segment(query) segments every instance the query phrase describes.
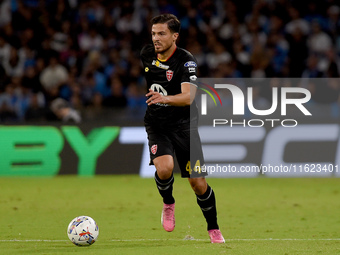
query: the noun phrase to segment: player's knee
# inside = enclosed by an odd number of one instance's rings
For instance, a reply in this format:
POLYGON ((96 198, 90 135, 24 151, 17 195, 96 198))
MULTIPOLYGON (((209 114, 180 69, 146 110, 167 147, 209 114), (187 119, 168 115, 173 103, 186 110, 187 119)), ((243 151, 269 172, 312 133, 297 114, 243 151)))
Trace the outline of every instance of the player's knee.
POLYGON ((174 166, 173 161, 165 159, 161 160, 160 161, 157 157, 158 160, 154 160, 154 164, 156 168, 157 174, 158 175, 160 179, 165 179, 163 180, 170 178, 173 171, 174 166))
POLYGON ((161 168, 156 168, 157 174, 158 175, 160 179, 164 180, 170 178, 172 173, 172 169, 171 169, 167 167, 159 167, 161 168))
POLYGON ((198 195, 202 195, 206 192, 207 188, 207 183, 205 179, 206 178, 188 178, 189 182, 194 192, 198 195))

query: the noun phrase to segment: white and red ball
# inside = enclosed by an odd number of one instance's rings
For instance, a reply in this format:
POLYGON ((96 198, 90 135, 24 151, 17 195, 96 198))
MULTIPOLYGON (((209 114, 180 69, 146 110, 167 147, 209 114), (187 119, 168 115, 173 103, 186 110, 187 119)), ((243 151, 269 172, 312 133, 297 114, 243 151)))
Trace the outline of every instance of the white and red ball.
POLYGON ((99 233, 99 229, 97 224, 91 217, 87 216, 80 216, 73 219, 68 226, 67 231, 68 236, 72 243, 79 246, 87 246, 91 245, 97 240, 99 233))

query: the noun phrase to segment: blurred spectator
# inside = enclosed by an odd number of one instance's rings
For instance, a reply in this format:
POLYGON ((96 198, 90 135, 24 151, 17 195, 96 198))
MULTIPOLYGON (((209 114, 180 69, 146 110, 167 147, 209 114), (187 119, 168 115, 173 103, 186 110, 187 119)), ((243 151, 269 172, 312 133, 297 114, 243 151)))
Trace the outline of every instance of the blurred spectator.
POLYGON ((300 17, 300 14, 296 8, 292 7, 291 6, 288 10, 289 16, 290 14, 291 21, 286 24, 285 29, 286 33, 291 34, 293 34, 294 33, 296 29, 298 29, 305 35, 307 35, 309 33, 310 29, 308 22, 300 17))
POLYGON ((107 77, 109 77, 114 74, 117 70, 117 67, 120 63, 122 61, 119 55, 119 51, 117 49, 113 48, 111 49, 110 49, 108 57, 108 62, 105 68, 104 67, 104 72, 107 77))
POLYGON ((326 22, 326 29, 330 34, 335 41, 336 37, 340 31, 340 7, 335 5, 333 5, 329 7, 327 12, 328 18, 326 22))
POLYGON ((4 0, 0 2, 0 28, 7 24, 11 22, 12 18, 11 7, 11 0, 4 0))
POLYGON ((306 46, 306 41, 307 41, 306 37, 302 32, 300 29, 295 29, 293 33, 292 34, 288 36, 289 48, 288 56, 289 58, 289 65, 290 75, 293 77, 301 77, 303 70, 304 72, 305 64, 308 54, 308 50, 306 46))
POLYGON ((126 97, 124 93, 124 90, 122 82, 120 78, 115 76, 111 76, 113 77, 110 80, 110 86, 111 92, 109 96, 105 98, 104 102, 103 100, 103 105, 109 107, 124 107, 127 105, 127 101, 126 97))
POLYGON ((142 28, 142 24, 139 13, 137 10, 135 12, 133 7, 130 2, 128 5, 127 1, 121 10, 120 17, 117 19, 116 26, 117 31, 122 34, 126 33, 131 32, 138 34, 141 32, 142 28))
POLYGON ((251 52, 253 50, 254 44, 260 44, 261 46, 265 46, 267 40, 267 36, 260 28, 258 19, 255 16, 254 19, 250 20, 247 24, 247 31, 245 34, 241 35, 242 44, 245 45, 246 49, 251 52))
POLYGON ((72 86, 72 94, 70 99, 70 103, 72 107, 79 111, 83 110, 83 105, 84 107, 81 96, 80 86, 76 85, 77 86, 72 86))
POLYGON ((307 66, 305 70, 303 71, 302 76, 304 78, 318 78, 322 77, 322 73, 319 69, 318 64, 318 60, 317 56, 313 54, 314 55, 310 55, 307 61, 307 66))
POLYGON ((306 3, 307 11, 306 9, 307 14, 304 16, 304 20, 305 20, 310 23, 315 22, 316 22, 320 25, 322 29, 325 29, 326 27, 326 19, 323 14, 324 14, 325 9, 325 5, 315 0, 311 0, 313 1, 308 1, 308 3, 306 3))
POLYGON ((8 84, 5 88, 4 92, 0 94, 0 120, 5 122, 6 121, 16 121, 18 117, 16 110, 17 110, 17 103, 16 105, 17 98, 14 87, 12 84, 8 84))
POLYGON ((24 75, 22 79, 21 84, 23 88, 27 88, 30 91, 34 93, 42 92, 43 90, 42 86, 40 82, 39 76, 37 74, 36 69, 32 66, 28 66, 25 71, 24 75))
POLYGON ((312 24, 312 30, 310 35, 308 39, 308 45, 310 52, 315 53, 317 53, 321 55, 326 53, 326 51, 329 51, 333 45, 332 46, 332 41, 329 35, 322 31, 321 26, 318 21, 313 21, 312 24))
POLYGON ((13 47, 11 47, 9 56, 6 58, 4 58, 2 63, 7 75, 7 76, 16 77, 20 77, 23 75, 24 71, 24 69, 25 59, 23 55, 19 56, 19 53, 17 49, 13 47))
POLYGON ((1 64, 0 65, 0 96, 3 91, 3 89, 8 78, 6 74, 6 72, 4 68, 3 68, 1 64))
MULTIPOLYGON (((197 18, 197 24, 200 30, 204 33, 205 33, 209 30, 216 30, 221 26, 222 22, 222 17, 218 15, 218 14, 216 10, 216 5, 212 2, 214 1, 202 1, 201 5, 201 9, 197 18)), ((164 0, 163 0, 162 2, 168 2, 164 0)))
POLYGON ((234 33, 239 33, 237 34, 244 35, 246 32, 246 26, 243 24, 239 23, 239 22, 236 15, 234 14, 233 14, 228 17, 229 19, 229 21, 221 25, 219 32, 219 37, 225 40, 231 39, 234 33))
POLYGON ((7 61, 9 59, 11 51, 11 47, 9 43, 7 42, 6 41, 5 37, 0 32, 0 63, 3 64, 5 60, 7 61))
POLYGON ((213 74, 214 78, 240 78, 242 77, 241 73, 237 70, 235 69, 236 63, 234 62, 220 62, 214 70, 213 74))
POLYGON ((167 0, 159 0, 158 2, 158 6, 160 13, 172 13, 177 16, 178 15, 177 10, 177 8, 167 0))
POLYGON ((197 61, 197 62, 198 67, 202 72, 203 68, 207 68, 206 65, 207 65, 206 60, 206 54, 204 53, 202 45, 198 42, 197 41, 193 41, 193 42, 189 44, 187 50, 192 53, 197 61))
POLYGON ((127 105, 129 110, 131 110, 132 114, 135 115, 139 115, 144 116, 145 111, 147 106, 145 103, 145 88, 143 87, 138 86, 137 83, 133 82, 128 86, 127 97, 127 105))
POLYGON ((287 41, 285 40, 281 34, 275 32, 271 32, 268 36, 267 44, 266 48, 270 51, 271 51, 271 66, 276 76, 282 76, 282 73, 284 66, 287 62, 287 58, 289 49, 289 45, 287 41))
POLYGON ((237 70, 239 70, 243 75, 241 76, 249 76, 250 62, 250 54, 246 51, 244 46, 241 42, 240 40, 236 40, 235 42, 234 40, 233 47, 234 59, 236 60, 237 66, 237 70))
POLYGON ((88 54, 88 58, 84 61, 85 65, 84 69, 86 73, 87 76, 94 79, 94 84, 93 91, 96 92, 100 93, 103 98, 109 96, 110 92, 109 86, 107 86, 107 78, 104 73, 103 66, 104 58, 102 58, 102 56, 99 51, 92 51, 88 54))
POLYGON ((25 120, 30 121, 41 121, 45 120, 47 112, 47 110, 45 106, 45 100, 43 94, 40 92, 36 92, 38 93, 32 93, 29 104, 25 113, 25 120))
POLYGON ((52 49, 58 52, 62 52, 67 50, 69 45, 68 46, 68 41, 70 33, 71 25, 70 21, 64 21, 61 23, 61 27, 59 31, 53 31, 53 33, 51 41, 51 49, 52 49))
POLYGON ((252 67, 252 68, 250 76, 253 78, 262 78, 269 77, 273 76, 273 73, 269 64, 270 64, 271 59, 270 52, 264 48, 262 46, 260 43, 256 43, 253 47, 254 48, 251 55, 250 59, 250 63, 252 67))
POLYGON ((97 31, 95 27, 93 26, 91 26, 88 31, 89 32, 86 31, 80 34, 78 38, 79 46, 82 51, 86 52, 92 50, 97 50, 99 51, 103 49, 103 39, 101 35, 97 33, 97 31))
MULTIPOLYGON (((81 85, 81 95, 83 103, 85 106, 93 104, 93 100, 95 95, 97 94, 96 89, 96 83, 93 70, 89 69, 85 69, 79 80, 81 85)), ((98 92, 98 96, 100 96, 102 102, 102 97, 98 92)))
POLYGON ((220 43, 216 43, 216 44, 214 47, 212 52, 207 54, 206 59, 208 66, 210 69, 214 69, 221 63, 227 63, 231 61, 231 56, 226 50, 224 46, 220 43))
POLYGON ((64 85, 68 77, 68 73, 65 67, 64 67, 60 64, 59 63, 57 58, 55 57, 51 57, 49 61, 49 65, 43 70, 40 77, 40 81, 45 90, 47 94, 48 100, 58 97, 60 88, 63 84, 64 85))
POLYGON ((51 103, 51 110, 53 114, 55 114, 56 117, 64 122, 71 122, 80 123, 82 119, 79 113, 71 107, 70 107, 69 103, 65 100, 60 98, 55 98, 51 103))

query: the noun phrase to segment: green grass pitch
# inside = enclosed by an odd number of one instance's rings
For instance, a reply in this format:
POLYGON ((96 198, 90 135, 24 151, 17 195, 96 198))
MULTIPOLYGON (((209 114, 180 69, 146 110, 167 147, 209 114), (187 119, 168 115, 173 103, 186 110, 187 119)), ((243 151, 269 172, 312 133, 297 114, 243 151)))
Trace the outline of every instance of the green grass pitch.
POLYGON ((74 176, 60 176, 53 178, 0 178, 0 254, 125 254, 238 254, 242 255, 257 254, 279 254, 284 255, 299 254, 340 254, 340 179, 331 178, 319 179, 274 179, 266 178, 244 179, 207 179, 215 191, 217 200, 219 224, 226 240, 226 244, 210 244, 205 222, 188 182, 175 175, 174 194, 176 201, 176 229, 170 233, 163 231, 160 222, 162 203, 153 179, 142 179, 137 176, 98 176, 91 178, 82 178, 74 176), (98 223, 100 231, 98 241, 89 247, 77 247, 68 240, 66 230, 69 222, 78 215, 87 215, 93 217, 98 223))

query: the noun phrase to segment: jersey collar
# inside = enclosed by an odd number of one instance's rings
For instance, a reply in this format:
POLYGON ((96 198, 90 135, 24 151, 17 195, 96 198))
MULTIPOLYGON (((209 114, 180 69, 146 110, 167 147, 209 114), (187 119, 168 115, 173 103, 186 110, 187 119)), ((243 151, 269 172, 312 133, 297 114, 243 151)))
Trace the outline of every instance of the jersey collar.
POLYGON ((176 47, 170 56, 166 59, 161 59, 158 57, 158 53, 157 55, 157 59, 160 61, 165 62, 169 60, 173 55, 175 52, 177 48, 177 45, 176 47))

